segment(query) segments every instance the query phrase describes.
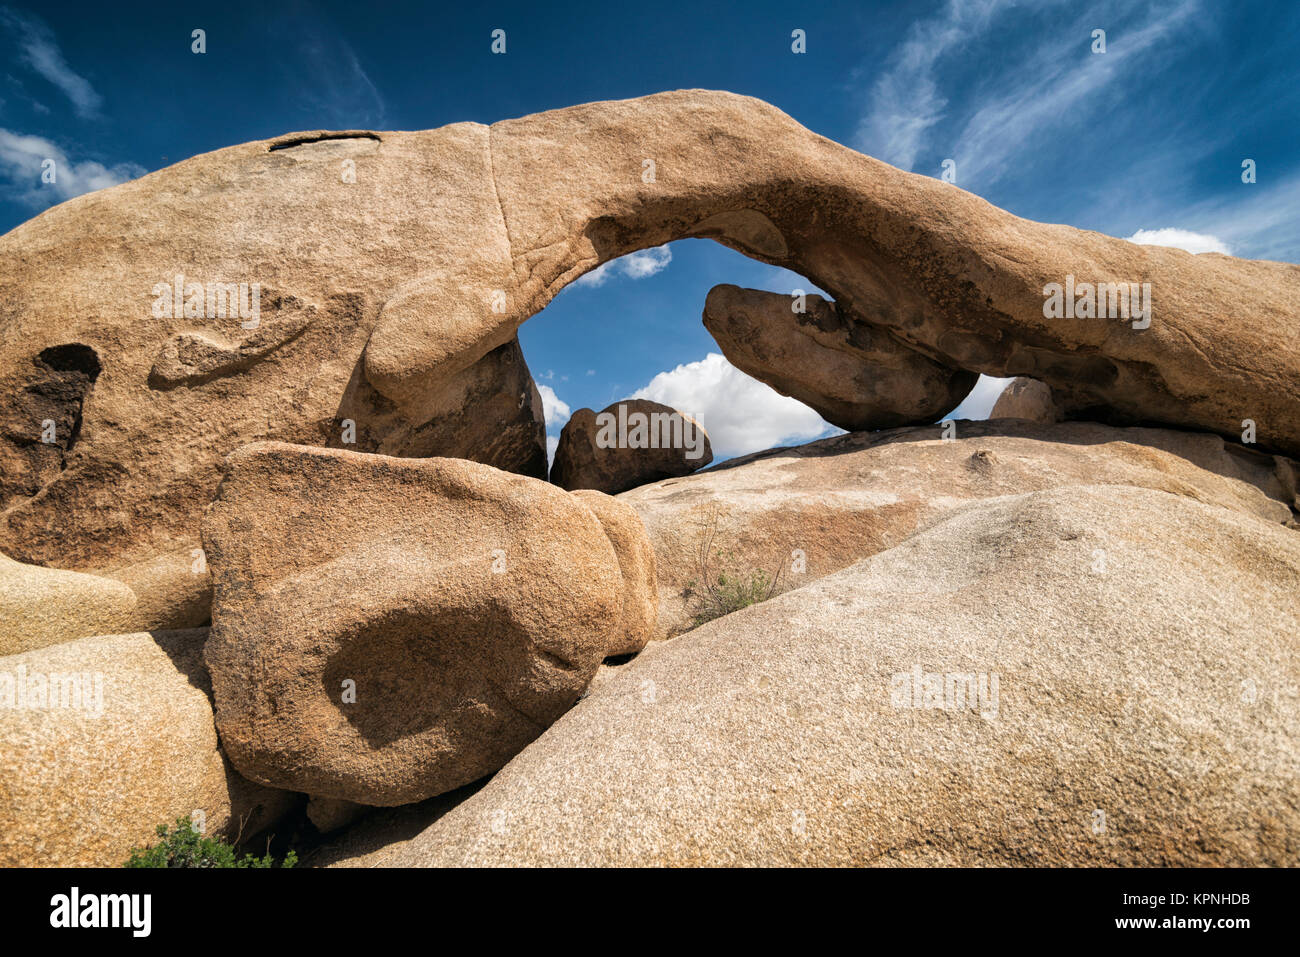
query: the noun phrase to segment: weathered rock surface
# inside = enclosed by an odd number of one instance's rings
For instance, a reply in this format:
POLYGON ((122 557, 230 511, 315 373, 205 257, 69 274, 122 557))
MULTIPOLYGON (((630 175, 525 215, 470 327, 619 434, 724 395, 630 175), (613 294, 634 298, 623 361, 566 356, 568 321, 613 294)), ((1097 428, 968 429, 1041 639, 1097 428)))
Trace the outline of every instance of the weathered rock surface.
POLYGON ((792 296, 720 284, 709 291, 703 313, 703 323, 733 365, 779 392, 809 405, 830 423, 851 432, 932 423, 956 407, 971 390, 979 376, 931 360, 887 334, 874 333, 866 322, 815 293, 804 296, 804 313, 794 313, 792 296))
POLYGON ((773 450, 733 460, 709 471, 638 488, 618 497, 638 511, 654 546, 659 587, 658 637, 689 630, 693 615, 687 584, 702 577, 698 547, 712 526, 717 547, 732 554, 733 571, 784 569, 782 588, 799 586, 892 546, 973 500, 1088 483, 1140 486, 1204 501, 1280 524, 1294 521, 1297 500, 1294 461, 1255 452, 1208 434, 1144 428, 1119 428, 1083 422, 1049 425, 1004 420, 956 423, 956 438, 944 441, 939 427, 901 429, 877 433, 852 433, 793 448, 773 450))
POLYGON ((1049 424, 1060 421, 1062 417, 1048 386, 1037 380, 1018 376, 1007 384, 992 408, 989 419, 1014 418, 1049 424))
POLYGON ((826 578, 648 649, 601 685, 479 790, 414 838, 367 857, 377 865, 1096 865, 1293 865, 1300 845, 1300 715, 1297 708, 1300 541, 1295 532, 1249 514, 1147 489, 1077 486, 975 503, 889 550, 826 578))
POLYGON ((308 801, 306 807, 306 816, 321 834, 334 832, 350 825, 360 818, 369 810, 366 806, 343 800, 318 796, 312 796, 308 801))
POLYGON ((248 838, 276 822, 297 796, 244 781, 225 761, 219 749, 202 652, 207 629, 96 636, 0 658, 0 866, 121 866, 132 848, 156 842, 155 826, 201 811, 206 833, 248 838))
MULTIPOLYGON (((424 443, 432 395, 500 347, 570 281, 620 255, 685 237, 711 237, 754 258, 800 271, 849 315, 868 323, 876 346, 891 337, 940 364, 998 376, 1028 375, 1048 383, 1067 416, 1164 423, 1239 436, 1249 417, 1264 448, 1300 455, 1300 266, 1132 244, 1091 232, 1021 220, 952 185, 892 168, 812 133, 767 103, 728 93, 688 90, 546 112, 485 126, 463 122, 427 132, 303 132, 201 155, 123 185, 71 199, 0 237, 0 395, 3 475, 0 549, 19 560, 78 570, 122 565, 193 545, 197 516, 216 485, 221 458, 240 444, 267 438, 321 445, 339 440, 343 417, 356 422, 358 450, 415 456, 447 452, 424 443), (1044 289, 1073 278, 1081 282, 1150 283, 1153 314, 1147 329, 1121 319, 1047 319, 1044 289), (229 284, 243 282, 260 288, 257 318, 231 312, 229 284), (41 442, 45 421, 54 423, 53 442, 41 442)), ((491 441, 505 425, 478 415, 475 436, 491 441)))
POLYGON ((97 576, 24 564, 0 554, 0 656, 10 655, 84 637, 121 631, 134 619, 136 599, 130 588, 120 582, 97 576))
POLYGON ((687 414, 648 399, 626 399, 612 404, 600 413, 584 408, 573 413, 561 432, 550 474, 550 481, 568 490, 593 489, 613 495, 652 482, 688 474, 706 466, 712 461, 711 443, 704 428, 687 414))
POLYGON ((253 781, 380 807, 417 801, 468 783, 500 767, 575 702, 618 636, 623 606, 623 575, 606 531, 586 504, 547 483, 457 459, 408 459, 263 442, 232 453, 218 494, 203 521, 203 537, 214 582, 213 627, 205 652, 214 683, 218 728, 231 761, 253 781))
POLYGON ((599 520, 617 556, 623 580, 623 603, 619 626, 614 642, 606 651, 606 657, 638 653, 654 635, 657 620, 658 592, 654 551, 641 520, 634 509, 613 496, 594 490, 578 490, 571 493, 591 510, 599 520))
MULTIPOLYGON (((171 270, 177 254, 159 248, 173 240, 136 221, 133 212, 111 206, 94 215, 134 225, 122 227, 141 259, 112 267, 123 274, 116 286, 94 277, 83 290, 75 277, 93 261, 95 248, 119 248, 124 239, 92 236, 81 260, 73 240, 52 239, 51 255, 75 278, 55 298, 64 314, 56 324, 39 303, 31 308, 50 325, 35 332, 20 324, 12 345, 0 351, 0 396, 17 397, 0 418, 0 544, 21 560, 107 575, 134 586, 141 601, 131 629, 190 627, 208 620, 211 585, 205 573, 190 573, 202 511, 216 490, 221 459, 239 445, 265 438, 394 454, 458 456, 545 479, 545 431, 541 401, 516 340, 508 341, 463 370, 428 383, 419 399, 400 408, 371 388, 357 369, 366 340, 358 325, 379 309, 363 295, 342 291, 324 294, 321 308, 294 297, 262 297, 259 327, 248 333, 238 318, 151 318, 148 275, 171 270), (41 442, 43 423, 53 423, 55 443, 41 442), (41 343, 58 339, 74 342, 40 349, 41 343), (105 317, 114 311, 125 318, 120 325, 105 317)), ((236 249, 218 255, 196 254, 206 275, 243 275, 236 249)), ((314 285, 363 284, 359 273, 313 279, 314 285)), ((263 264, 250 278, 269 280, 275 271, 263 264)))

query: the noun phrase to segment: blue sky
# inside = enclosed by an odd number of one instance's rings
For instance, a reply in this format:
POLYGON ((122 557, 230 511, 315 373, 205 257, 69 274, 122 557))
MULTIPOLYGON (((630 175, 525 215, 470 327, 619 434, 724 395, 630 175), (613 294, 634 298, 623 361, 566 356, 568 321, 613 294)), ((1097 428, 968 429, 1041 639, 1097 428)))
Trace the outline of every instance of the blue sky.
MULTIPOLYGON (((915 172, 939 176, 945 159, 955 161, 957 184, 1019 215, 1199 250, 1217 249, 1248 257, 1300 261, 1300 3, 1078 2, 784 3, 515 4, 355 3, 219 4, 8 4, 0 2, 0 230, 7 231, 56 202, 234 143, 313 128, 421 129, 464 120, 485 122, 583 102, 694 87, 725 89, 766 99, 818 133, 915 172), (41 184, 40 163, 48 157, 60 163, 57 185, 41 184), (506 29, 506 55, 489 51, 494 28, 506 29), (191 31, 206 30, 207 54, 191 53, 191 31), (791 30, 806 31, 807 53, 791 53, 791 30), (1257 183, 1241 182, 1242 160, 1256 161, 1257 183), (1095 29, 1106 30, 1106 53, 1093 53, 1095 29)), ((521 330, 521 341, 558 433, 568 410, 644 393, 701 416, 721 457, 825 434, 826 426, 813 412, 751 381, 725 363, 699 320, 707 289, 723 281, 786 292, 806 282, 703 240, 685 240, 620 261, 568 289, 521 330)), ((999 386, 989 380, 957 413, 984 416, 999 386)))

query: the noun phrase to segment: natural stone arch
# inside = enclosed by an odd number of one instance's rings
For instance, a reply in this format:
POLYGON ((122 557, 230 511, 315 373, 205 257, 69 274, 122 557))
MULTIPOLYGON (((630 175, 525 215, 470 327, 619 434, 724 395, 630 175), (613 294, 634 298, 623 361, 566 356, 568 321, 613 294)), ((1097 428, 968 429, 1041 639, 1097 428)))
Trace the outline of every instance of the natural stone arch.
MULTIPOLYGON (((201 155, 120 186, 69 200, 0 238, 0 390, 9 397, 27 386, 35 354, 73 341, 93 350, 103 364, 64 469, 36 493, 9 504, 0 518, 0 550, 25 560, 81 570, 130 568, 173 554, 180 577, 188 575, 200 514, 215 492, 226 454, 257 439, 326 445, 348 389, 358 373, 391 404, 394 428, 417 428, 431 391, 502 346, 567 283, 615 257, 680 238, 709 237, 763 262, 789 267, 831 294, 838 308, 936 363, 997 376, 1030 375, 1047 383, 1068 414, 1177 425, 1237 437, 1249 417, 1262 447, 1300 453, 1300 267, 1134 245, 1095 233, 1021 220, 947 183, 903 172, 818 136, 762 101, 726 93, 681 90, 632 100, 589 104, 486 125, 460 122, 431 131, 292 135, 201 155), (249 342, 237 316, 204 321, 196 339, 193 318, 150 316, 151 288, 181 272, 198 281, 263 283, 266 303, 297 304, 309 322, 287 321, 266 341, 249 342), (1067 277, 1151 283, 1156 314, 1146 330, 1122 321, 1045 319, 1042 289, 1067 277), (199 366, 167 364, 171 344, 208 350, 199 366), (655 161, 653 183, 642 179, 646 158, 655 161)), ((28 442, 34 424, 27 417, 6 427, 28 442)))
POLYGON ((761 261, 791 268, 830 292, 839 306, 940 363, 994 376, 1031 375, 1049 383, 1067 409, 1120 422, 1160 422, 1239 436, 1244 416, 1259 421, 1260 443, 1294 453, 1300 445, 1300 348, 1294 334, 1300 299, 1300 267, 1130 244, 1101 234, 1023 220, 939 180, 908 174, 812 133, 764 102, 727 93, 680 91, 625 101, 590 104, 494 123, 489 138, 493 184, 509 246, 511 282, 506 312, 449 312, 445 303, 484 298, 446 280, 405 296, 382 316, 367 349, 366 373, 380 390, 398 399, 417 377, 462 366, 496 345, 573 279, 613 258, 680 238, 707 236, 761 261), (1151 284, 1158 311, 1150 328, 1134 329, 1127 320, 1051 320, 1043 316, 1044 288, 1067 278, 1151 284), (1220 324, 1244 310, 1255 318, 1229 340, 1220 324), (654 160, 654 182, 641 180, 643 159, 654 160))

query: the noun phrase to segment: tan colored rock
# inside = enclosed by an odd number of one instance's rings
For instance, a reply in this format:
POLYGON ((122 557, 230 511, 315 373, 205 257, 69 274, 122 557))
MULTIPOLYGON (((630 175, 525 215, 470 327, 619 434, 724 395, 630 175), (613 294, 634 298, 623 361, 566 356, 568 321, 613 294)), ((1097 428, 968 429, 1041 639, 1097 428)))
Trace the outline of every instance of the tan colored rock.
POLYGON ((792 296, 720 284, 709 291, 702 320, 728 360, 736 367, 781 393, 807 404, 832 424, 851 432, 932 423, 956 407, 975 385, 978 375, 930 360, 887 334, 873 333, 865 320, 816 294, 803 296, 803 312, 794 313, 792 296))
POLYGON ((742 576, 753 570, 782 573, 781 589, 799 586, 886 549, 974 500, 1082 484, 1113 484, 1145 487, 1215 504, 1281 524, 1295 521, 1294 463, 1280 457, 1267 456, 1207 434, 1072 422, 1052 426, 1012 420, 956 423, 956 438, 944 441, 940 427, 910 428, 878 433, 852 433, 793 448, 777 449, 733 460, 706 472, 645 486, 619 496, 639 513, 655 550, 660 597, 657 638, 690 629, 696 604, 688 595, 688 583, 702 579, 699 545, 712 527, 716 547, 732 554, 730 570, 742 576))
MULTIPOLYGON (((0 549, 18 560, 77 570, 128 565, 194 545, 198 514, 212 495, 225 454, 261 438, 321 445, 339 441, 345 417, 357 425, 357 450, 416 456, 446 451, 424 444, 430 397, 515 336, 518 326, 577 277, 618 256, 683 237, 710 237, 757 259, 797 270, 871 328, 873 344, 890 336, 940 364, 998 376, 1028 375, 1048 383, 1067 415, 1174 424, 1236 437, 1251 418, 1261 447, 1300 455, 1300 341, 1293 332, 1300 301, 1300 267, 1133 244, 1101 234, 1023 220, 932 177, 905 173, 816 135, 767 103, 729 93, 689 90, 546 112, 493 124, 458 123, 427 132, 302 132, 203 154, 131 182, 71 199, 0 237, 0 475, 0 549), (1045 288, 1074 281, 1150 284, 1153 314, 1147 329, 1122 319, 1048 319, 1045 288), (54 442, 41 442, 45 421, 54 422, 54 442)), ((472 422, 475 436, 490 442, 504 425, 455 407, 436 411, 472 422)))
POLYGON ((597 516, 617 556, 623 580, 623 602, 618 631, 614 642, 606 651, 606 657, 638 653, 655 634, 658 594, 654 551, 641 520, 634 509, 616 498, 596 490, 577 490, 572 493, 597 516))
POLYGON ((223 746, 240 772, 261 783, 364 804, 386 806, 421 800, 475 780, 499 768, 574 703, 615 641, 623 608, 623 582, 615 549, 596 515, 578 500, 547 483, 458 459, 409 459, 264 442, 235 451, 227 461, 225 478, 202 526, 214 587, 212 635, 206 647, 223 746))
POLYGON ((992 408, 989 419, 1013 418, 1048 424, 1060 421, 1062 416, 1052 396, 1051 389, 1040 381, 1023 377, 1017 377, 1007 384, 992 408))
POLYGON ((568 490, 594 489, 611 495, 666 478, 688 474, 706 466, 712 461, 711 443, 704 427, 688 415, 663 404, 645 399, 626 399, 612 404, 598 414, 585 407, 574 412, 561 432, 550 474, 550 481, 568 490))
POLYGON ((821 580, 648 649, 594 691, 483 787, 414 838, 367 858, 377 866, 786 866, 790 865, 1281 866, 1293 864, 1300 841, 1300 713, 1293 690, 1300 678, 1295 636, 1300 633, 1300 536, 1249 514, 1142 488, 1079 486, 974 503, 895 547, 821 580))
POLYGON ((154 844, 156 826, 187 815, 203 819, 205 832, 226 838, 251 837, 272 824, 289 808, 296 796, 246 782, 225 762, 218 745, 202 652, 206 629, 96 636, 0 658, 0 866, 120 867, 133 847, 154 844), (46 690, 43 703, 38 694, 42 682, 46 690))
POLYGON ((133 631, 198 627, 209 623, 212 591, 211 577, 199 543, 195 541, 192 546, 187 544, 176 550, 164 552, 140 562, 129 562, 119 568, 98 569, 97 574, 120 581, 131 589, 135 596, 136 603, 129 630, 133 631))
POLYGON ((306 807, 307 817, 321 834, 334 832, 350 825, 362 817, 369 809, 365 806, 348 801, 318 796, 312 796, 308 801, 306 807))
POLYGON ((94 575, 24 564, 0 554, 0 656, 15 654, 84 637, 120 631, 134 619, 136 599, 130 588, 120 582, 94 575))

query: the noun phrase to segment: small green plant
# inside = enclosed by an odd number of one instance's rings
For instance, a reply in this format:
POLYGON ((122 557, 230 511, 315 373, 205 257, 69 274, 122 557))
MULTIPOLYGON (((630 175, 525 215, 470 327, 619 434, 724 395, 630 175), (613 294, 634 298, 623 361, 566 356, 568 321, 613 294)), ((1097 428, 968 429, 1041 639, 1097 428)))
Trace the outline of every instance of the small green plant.
POLYGON ((770 598, 776 593, 784 569, 780 566, 771 574, 761 569, 736 570, 735 554, 715 546, 717 531, 717 512, 715 508, 706 522, 697 552, 697 577, 687 583, 685 593, 689 603, 694 627, 770 598))
MULTIPOLYGON (((158 825, 156 831, 161 840, 147 849, 132 848, 131 855, 124 866, 128 868, 271 868, 277 865, 269 852, 261 858, 251 855, 238 856, 234 847, 222 841, 203 836, 194 826, 189 816, 177 818, 174 828, 170 832, 166 825, 158 825)), ((297 854, 290 850, 279 867, 291 869, 297 862, 297 854)))

